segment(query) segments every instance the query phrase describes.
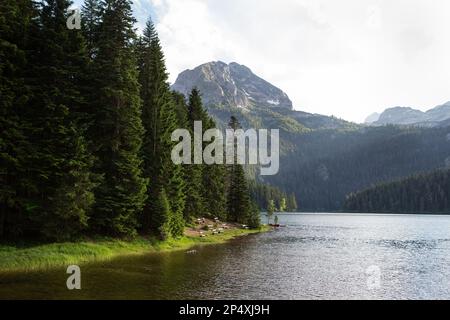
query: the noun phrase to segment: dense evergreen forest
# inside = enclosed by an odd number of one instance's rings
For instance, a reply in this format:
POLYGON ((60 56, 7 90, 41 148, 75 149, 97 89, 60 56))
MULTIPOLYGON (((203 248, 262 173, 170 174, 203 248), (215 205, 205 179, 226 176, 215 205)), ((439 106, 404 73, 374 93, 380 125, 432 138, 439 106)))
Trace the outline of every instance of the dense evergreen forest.
MULTIPOLYGON (((70 0, 1 0, 0 7, 0 239, 24 237, 54 240, 72 240, 84 235, 101 235, 119 237, 152 234, 164 239, 182 235, 185 224, 189 224, 195 216, 208 216, 259 227, 259 211, 250 198, 249 187, 242 166, 198 165, 175 165, 171 160, 171 151, 176 142, 171 142, 171 133, 177 128, 186 128, 192 131, 194 121, 202 120, 204 131, 216 125, 203 107, 200 92, 193 90, 188 100, 183 96, 170 90, 163 51, 154 26, 150 19, 142 36, 137 36, 130 0, 86 0, 82 9, 82 30, 69 30, 66 25, 70 0)), ((239 121, 234 117, 230 122, 230 127, 239 127, 239 121)))
MULTIPOLYGON (((412 126, 398 126, 390 125, 375 127, 353 124, 331 117, 303 113, 299 111, 284 110, 253 105, 249 110, 236 110, 228 106, 208 105, 208 109, 220 125, 225 123, 232 112, 238 113, 245 128, 280 128, 280 171, 276 176, 259 177, 256 170, 248 170, 250 175, 256 180, 256 184, 262 183, 289 195, 294 195, 300 211, 320 212, 341 211, 347 194, 365 189, 382 182, 387 182, 437 169, 450 167, 450 126, 431 128, 412 126)), ((252 191, 262 209, 267 207, 267 200, 260 196, 271 192, 256 189, 252 185, 252 191)), ((284 198, 274 191, 273 199, 284 198)))
POLYGON ((352 212, 387 213, 395 212, 398 213, 450 213, 450 170, 439 170, 432 173, 417 175, 404 179, 389 183, 381 184, 366 190, 357 193, 353 193, 348 196, 345 205, 345 209, 352 212))
POLYGON ((308 133, 284 133, 280 135, 282 139, 288 140, 285 146, 289 144, 293 146, 281 152, 279 175, 266 177, 265 181, 289 193, 294 193, 301 211, 337 211, 342 210, 347 194, 369 188, 374 185, 442 168, 450 168, 450 127, 432 128, 386 126, 384 127, 368 127, 349 129, 317 130, 308 133))
POLYGON ((282 191, 278 188, 267 184, 260 183, 252 179, 249 184, 251 197, 257 203, 258 207, 266 211, 271 201, 273 201, 275 206, 275 210, 281 212, 295 212, 298 208, 298 206, 295 195, 292 193, 288 195, 286 192, 282 191))

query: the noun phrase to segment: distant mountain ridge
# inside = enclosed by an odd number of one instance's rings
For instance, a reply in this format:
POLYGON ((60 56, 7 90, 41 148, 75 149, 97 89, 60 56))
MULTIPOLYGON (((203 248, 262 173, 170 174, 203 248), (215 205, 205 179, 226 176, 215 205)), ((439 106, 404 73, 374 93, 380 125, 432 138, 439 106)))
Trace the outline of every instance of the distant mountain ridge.
POLYGON ((366 123, 376 126, 389 125, 387 124, 402 125, 414 125, 430 127, 441 126, 446 120, 450 119, 450 101, 444 104, 436 107, 425 112, 408 107, 397 107, 386 109, 379 117, 377 121, 366 121, 366 123))

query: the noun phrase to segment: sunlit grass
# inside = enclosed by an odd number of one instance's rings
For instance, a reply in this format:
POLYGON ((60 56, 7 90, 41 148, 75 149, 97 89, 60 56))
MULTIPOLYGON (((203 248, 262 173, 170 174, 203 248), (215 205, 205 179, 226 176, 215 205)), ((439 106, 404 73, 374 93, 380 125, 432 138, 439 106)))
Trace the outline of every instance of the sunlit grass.
POLYGON ((141 237, 133 240, 127 241, 112 239, 103 239, 77 242, 31 245, 14 245, 0 244, 0 272, 17 271, 30 271, 74 264, 80 264, 91 262, 108 260, 118 256, 188 249, 192 246, 206 244, 215 244, 222 243, 236 237, 268 230, 266 226, 259 230, 250 230, 236 229, 228 230, 224 233, 217 235, 210 235, 204 238, 194 237, 184 237, 177 239, 170 239, 166 241, 159 241, 153 238, 145 238, 141 237))

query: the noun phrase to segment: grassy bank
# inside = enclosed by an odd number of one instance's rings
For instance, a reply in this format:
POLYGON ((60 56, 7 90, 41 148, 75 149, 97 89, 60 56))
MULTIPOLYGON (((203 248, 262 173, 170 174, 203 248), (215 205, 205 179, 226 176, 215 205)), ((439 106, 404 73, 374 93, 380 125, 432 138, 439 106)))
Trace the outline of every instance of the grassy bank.
POLYGON ((186 236, 179 239, 173 239, 166 241, 160 241, 150 238, 138 238, 134 240, 127 241, 112 239, 104 239, 78 242, 32 245, 28 244, 24 245, 12 245, 0 244, 0 272, 23 271, 31 271, 91 262, 108 260, 118 256, 180 250, 184 250, 196 245, 218 244, 223 243, 233 238, 259 232, 267 231, 269 227, 264 227, 260 230, 251 230, 237 229, 227 230, 221 234, 208 236, 203 238, 186 236))

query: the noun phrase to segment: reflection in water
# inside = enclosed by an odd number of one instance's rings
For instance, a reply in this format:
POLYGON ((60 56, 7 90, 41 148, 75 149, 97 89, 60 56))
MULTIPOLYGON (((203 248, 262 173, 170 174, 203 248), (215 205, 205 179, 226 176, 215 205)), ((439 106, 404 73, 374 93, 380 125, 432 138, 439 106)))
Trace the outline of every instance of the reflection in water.
POLYGON ((121 258, 108 262, 82 265, 82 291, 68 291, 65 286, 66 276, 64 269, 41 272, 0 275, 0 298, 137 299, 381 299, 450 298, 450 216, 378 215, 322 215, 280 215, 280 222, 289 226, 264 234, 248 236, 223 245, 198 247, 196 253, 176 252, 121 258), (368 289, 368 267, 379 267, 381 274, 380 288, 368 289))

